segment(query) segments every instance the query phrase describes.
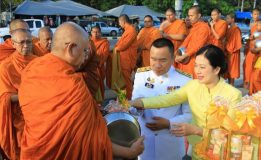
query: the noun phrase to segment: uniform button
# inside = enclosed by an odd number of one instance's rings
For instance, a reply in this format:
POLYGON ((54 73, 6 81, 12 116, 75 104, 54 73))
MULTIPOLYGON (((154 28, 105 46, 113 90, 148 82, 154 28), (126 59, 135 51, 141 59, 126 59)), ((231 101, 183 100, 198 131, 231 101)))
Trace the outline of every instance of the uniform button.
POLYGON ((158 134, 155 134, 156 137, 158 134))

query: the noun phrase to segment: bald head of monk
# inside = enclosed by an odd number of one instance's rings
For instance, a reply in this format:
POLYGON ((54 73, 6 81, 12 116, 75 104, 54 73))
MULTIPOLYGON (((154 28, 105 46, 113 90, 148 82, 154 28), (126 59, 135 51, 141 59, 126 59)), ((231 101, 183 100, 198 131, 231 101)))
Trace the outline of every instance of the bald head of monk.
POLYGON ((15 30, 20 29, 28 30, 29 32, 29 27, 27 23, 28 22, 23 21, 25 20, 19 19, 15 19, 11 21, 9 27, 9 32, 11 36, 12 34, 15 30))
POLYGON ((78 25, 72 22, 66 22, 59 26, 56 30, 54 34, 52 45, 51 53, 67 62, 77 70, 79 69, 84 62, 88 57, 89 51, 89 47, 88 34, 78 25))
POLYGON ((189 9, 188 13, 188 17, 191 23, 192 24, 193 24, 199 21, 201 17, 201 10, 199 6, 193 6, 189 9))
POLYGON ((23 55, 27 55, 32 54, 32 38, 31 34, 28 30, 22 29, 17 29, 13 31, 12 36, 12 40, 13 46, 16 50, 19 53, 23 55))
POLYGON ((38 36, 40 44, 41 47, 47 49, 45 50, 51 51, 51 46, 53 34, 52 29, 51 31, 50 27, 47 26, 45 27, 40 28, 39 33, 38 31, 38 36))
POLYGON ((126 25, 127 24, 131 24, 130 20, 128 16, 129 15, 123 14, 121 16, 120 14, 119 20, 118 18, 120 27, 124 29, 126 25))
POLYGON ((257 22, 260 18, 259 19, 260 15, 260 10, 257 8, 256 8, 252 10, 252 14, 251 15, 253 19, 254 22, 257 22))
POLYGON ((211 17, 214 22, 216 22, 220 19, 221 15, 221 10, 217 8, 214 8, 211 12, 211 17))
POLYGON ((167 9, 165 13, 166 19, 168 21, 171 23, 175 21, 176 19, 176 13, 174 8, 171 7, 167 9))
POLYGON ((226 20, 228 24, 229 25, 234 24, 235 20, 235 14, 234 13, 230 13, 226 16, 226 20))

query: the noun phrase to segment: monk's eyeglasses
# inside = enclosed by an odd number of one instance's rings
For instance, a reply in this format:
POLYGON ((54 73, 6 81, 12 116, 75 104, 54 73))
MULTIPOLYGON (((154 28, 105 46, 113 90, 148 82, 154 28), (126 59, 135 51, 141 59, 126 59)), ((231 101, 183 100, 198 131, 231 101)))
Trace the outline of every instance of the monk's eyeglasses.
POLYGON ((12 40, 12 41, 20 45, 26 45, 24 44, 31 45, 32 44, 32 40, 23 40, 19 42, 13 39, 12 40))
POLYGON ((144 21, 144 23, 149 23, 153 21, 151 21, 144 21))

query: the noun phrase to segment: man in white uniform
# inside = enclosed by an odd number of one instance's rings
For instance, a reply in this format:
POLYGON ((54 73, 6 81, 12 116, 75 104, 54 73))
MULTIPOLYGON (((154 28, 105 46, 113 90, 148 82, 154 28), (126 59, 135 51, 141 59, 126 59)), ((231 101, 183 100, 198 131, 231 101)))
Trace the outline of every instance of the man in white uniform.
MULTIPOLYGON (((141 130, 142 135, 145 135, 144 146, 145 144, 145 149, 143 153, 138 159, 145 160, 181 160, 185 154, 185 150, 184 137, 176 137, 170 134, 170 130, 173 123, 188 123, 191 119, 191 115, 190 110, 188 104, 183 104, 168 108, 158 109, 147 109, 143 111, 138 111, 131 107, 131 113, 134 114, 139 115, 138 120, 140 124, 141 130)), ((132 99, 143 97, 159 96, 157 95, 167 94, 179 88, 187 83, 191 78, 174 69, 172 66, 174 59, 173 54, 174 50, 174 46, 170 40, 163 38, 161 38, 154 41, 150 50, 150 67, 139 68, 135 76, 134 87, 132 99)))

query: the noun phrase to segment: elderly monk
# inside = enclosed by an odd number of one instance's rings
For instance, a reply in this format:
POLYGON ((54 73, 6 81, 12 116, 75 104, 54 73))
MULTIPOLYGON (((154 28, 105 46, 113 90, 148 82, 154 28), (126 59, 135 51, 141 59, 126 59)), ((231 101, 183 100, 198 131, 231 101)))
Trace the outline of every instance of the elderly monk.
POLYGON ((181 70, 191 75, 193 75, 195 57, 195 53, 201 48, 207 44, 210 34, 210 30, 208 24, 202 21, 201 18, 201 11, 199 7, 200 6, 193 6, 189 9, 188 14, 188 16, 192 27, 190 30, 189 34, 184 41, 181 46, 185 48, 185 53, 182 55, 176 55, 175 61, 178 62, 181 70), (190 58, 189 62, 184 64, 181 63, 188 57, 190 58))
MULTIPOLYGON (((6 39, 1 45, 0 43, 0 62, 9 56, 16 50, 13 46, 12 43, 11 38, 6 39)), ((24 29, 29 30, 29 26, 28 25, 24 20, 20 19, 15 19, 11 21, 9 27, 9 32, 12 37, 13 30, 14 32, 17 29, 24 29)))
POLYGON ((124 30, 124 32, 122 36, 116 44, 115 47, 116 52, 119 52, 120 56, 120 60, 122 73, 125 81, 127 96, 128 99, 131 99, 131 96, 133 87, 133 83, 131 79, 131 75, 136 65, 137 55, 137 33, 134 27, 134 26, 131 25, 129 18, 126 14, 124 14, 119 17, 119 24, 124 30))
POLYGON ((99 59, 99 64, 98 66, 100 78, 100 89, 102 98, 101 100, 105 99, 104 98, 104 96, 105 88, 104 83, 106 71, 106 69, 105 67, 107 59, 109 55, 109 51, 110 47, 109 41, 105 38, 102 38, 101 35, 101 30, 99 26, 93 26, 91 30, 91 39, 93 42, 95 46, 96 50, 96 54, 98 55, 99 59))
POLYGON ((130 148, 119 146, 115 144, 112 145, 108 135, 105 121, 98 109, 95 102, 90 93, 81 74, 77 72, 80 67, 89 54, 88 47, 89 42, 87 33, 78 25, 74 23, 68 22, 59 26, 54 34, 51 53, 38 58, 28 65, 28 67, 23 72, 21 85, 19 91, 19 100, 24 117, 25 125, 23 135, 21 142, 21 159, 77 159, 100 160, 112 160, 112 152, 116 155, 131 158, 142 152, 143 148, 143 137, 139 138, 130 148))
POLYGON ((210 40, 210 44, 212 44, 224 50, 224 39, 225 39, 228 26, 228 25, 226 21, 221 19, 221 11, 218 9, 216 8, 211 11, 211 15, 212 21, 210 23, 211 34, 210 37, 209 42, 210 40))
MULTIPOLYGON (((253 62, 253 72, 251 74, 250 84, 249 93, 250 95, 257 92, 261 90, 261 35, 255 39, 255 45, 251 52, 255 54, 255 56, 253 62)), ((261 34, 261 20, 257 21, 257 32, 260 32, 261 34)))
POLYGON ((38 56, 42 56, 50 52, 51 50, 51 46, 53 34, 51 29, 47 26, 45 27, 43 27, 39 29, 38 36, 39 42, 38 40, 35 44, 34 42, 33 53, 38 56))
POLYGON ((257 23, 259 20, 260 14, 260 10, 258 9, 253 9, 252 14, 253 23, 250 24, 251 29, 250 30, 250 38, 249 42, 246 46, 246 53, 244 62, 243 66, 244 80, 244 86, 245 88, 249 88, 249 85, 251 74, 253 67, 253 62, 255 55, 251 50, 254 48, 254 33, 256 32, 257 28, 257 23))
MULTIPOLYGON (((178 48, 179 48, 186 37, 186 36, 188 33, 185 22, 182 20, 176 19, 176 15, 175 10, 173 7, 167 9, 165 14, 166 16, 166 21, 165 21, 160 25, 159 30, 161 31, 162 35, 162 37, 170 39, 174 45, 174 53, 176 52, 178 48)), ((181 69, 179 63, 174 62, 174 67, 181 69)))
POLYGON ((0 134, 0 144, 2 149, 9 159, 19 159, 20 151, 20 143, 24 125, 24 121, 18 100, 18 89, 20 85, 21 79, 21 73, 30 61, 37 57, 32 54, 32 38, 30 33, 26 30, 20 29, 16 29, 12 34, 12 45, 16 50, 9 57, 2 61, 0 68, 0 129, 1 127, 0 134))
POLYGON ((152 16, 148 15, 147 14, 144 18, 144 27, 139 33, 137 37, 138 49, 139 52, 142 60, 142 65, 143 67, 150 66, 150 48, 152 44, 153 41, 161 37, 160 31, 157 28, 153 27, 153 21, 154 23, 152 16))
POLYGON ((227 54, 228 66, 228 80, 231 85, 234 85, 234 81, 235 79, 240 77, 240 50, 242 46, 241 37, 241 32, 238 26, 236 26, 235 21, 235 15, 232 13, 231 13, 227 15, 226 20, 229 26, 228 31, 227 29, 225 48, 225 53, 227 54))

